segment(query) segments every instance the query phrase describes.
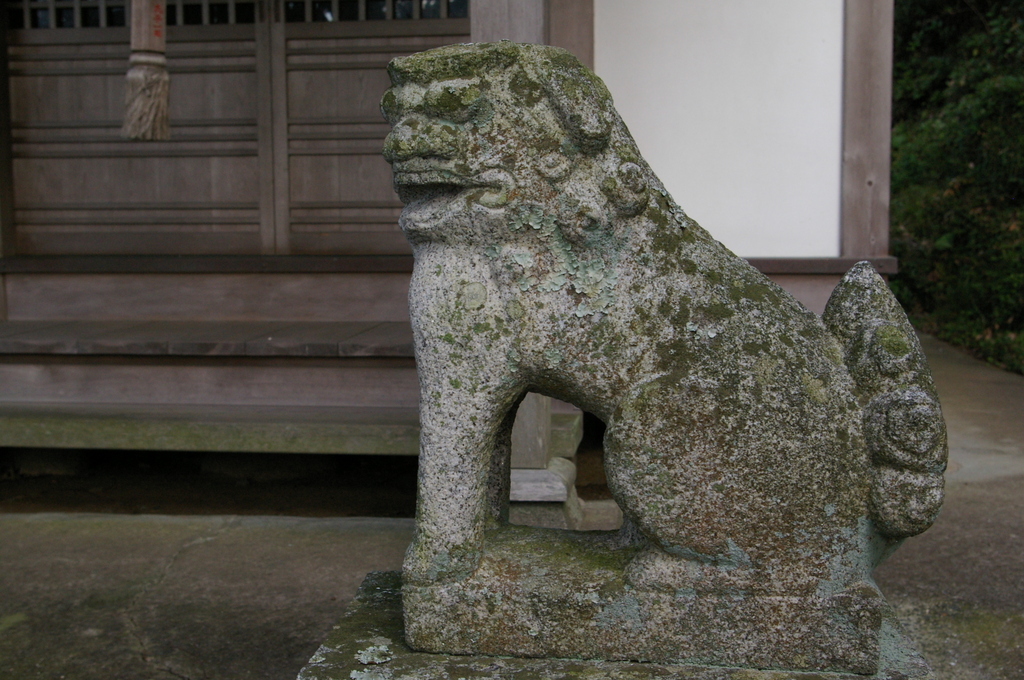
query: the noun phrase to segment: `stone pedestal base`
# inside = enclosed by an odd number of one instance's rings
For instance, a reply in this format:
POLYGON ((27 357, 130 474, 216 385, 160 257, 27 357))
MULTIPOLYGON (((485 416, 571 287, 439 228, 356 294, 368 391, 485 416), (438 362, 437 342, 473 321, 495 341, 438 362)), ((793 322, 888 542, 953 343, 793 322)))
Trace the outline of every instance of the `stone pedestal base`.
POLYGON ((664 680, 926 680, 932 677, 929 668, 916 653, 892 614, 888 612, 882 623, 882 661, 880 671, 870 676, 847 673, 795 672, 707 666, 555 659, 541 659, 433 654, 413 651, 404 644, 400 574, 396 572, 378 572, 368 575, 350 608, 298 676, 299 680, 422 680, 468 678, 500 680, 647 680, 653 678, 664 680))

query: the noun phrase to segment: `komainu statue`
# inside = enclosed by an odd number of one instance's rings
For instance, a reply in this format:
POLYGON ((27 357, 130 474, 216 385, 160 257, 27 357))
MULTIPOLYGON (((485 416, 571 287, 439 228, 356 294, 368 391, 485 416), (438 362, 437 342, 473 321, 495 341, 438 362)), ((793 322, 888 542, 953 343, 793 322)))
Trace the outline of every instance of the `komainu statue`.
POLYGON ((393 61, 382 110, 393 127, 383 149, 405 208, 399 221, 416 255, 410 301, 421 390, 420 486, 416 536, 404 562, 403 599, 407 642, 415 649, 453 654, 601 659, 907 678, 927 675, 871 577, 872 569, 904 540, 931 525, 942 502, 947 439, 937 397, 918 339, 885 283, 866 262, 844 276, 821 319, 714 239, 675 204, 639 152, 603 83, 567 52, 553 47, 502 43, 448 46, 393 61), (517 405, 528 390, 570 401, 606 422, 605 461, 609 485, 627 520, 620 532, 556 532, 507 524, 510 432, 517 405))

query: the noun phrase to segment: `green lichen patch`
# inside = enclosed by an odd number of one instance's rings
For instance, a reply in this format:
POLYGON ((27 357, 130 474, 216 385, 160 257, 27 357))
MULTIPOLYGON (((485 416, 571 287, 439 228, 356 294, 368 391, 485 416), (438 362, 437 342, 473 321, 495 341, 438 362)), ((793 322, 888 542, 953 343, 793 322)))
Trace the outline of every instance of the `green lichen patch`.
POLYGON ((890 354, 896 357, 901 357, 907 354, 911 351, 912 347, 904 333, 892 326, 883 326, 876 331, 875 337, 882 347, 890 354))
POLYGON ((515 44, 498 42, 488 45, 483 49, 469 45, 450 45, 407 57, 392 60, 388 66, 388 71, 393 83, 398 85, 407 83, 428 84, 441 80, 471 78, 481 73, 507 68, 516 62, 519 55, 515 44))

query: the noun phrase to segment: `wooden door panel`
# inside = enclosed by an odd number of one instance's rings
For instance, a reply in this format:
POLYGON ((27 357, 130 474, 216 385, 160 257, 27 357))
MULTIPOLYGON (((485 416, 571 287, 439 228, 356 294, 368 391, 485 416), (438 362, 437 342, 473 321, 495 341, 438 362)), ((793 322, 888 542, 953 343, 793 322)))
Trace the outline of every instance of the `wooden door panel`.
MULTIPOLYGON (((281 23, 298 15, 281 0, 262 14, 252 2, 230 0, 230 21, 245 15, 259 23, 211 25, 214 15, 204 2, 200 25, 183 25, 190 3, 172 2, 178 18, 168 29, 168 69, 171 75, 171 141, 137 143, 120 138, 128 48, 127 28, 83 28, 84 15, 76 14, 74 29, 25 28, 8 32, 14 171, 15 242, 21 254, 57 255, 118 254, 407 254, 409 250, 396 225, 401 206, 391 187, 391 172, 379 153, 388 128, 379 114, 379 100, 388 83, 385 66, 392 57, 468 39, 468 19, 420 19, 418 8, 410 20, 390 17, 394 4, 387 2, 387 20, 367 22, 369 5, 361 1, 357 21, 309 21, 324 16, 324 0, 306 0, 305 23, 281 23)), ((14 0, 28 23, 36 6, 26 0, 14 0)), ((333 4, 332 17, 345 18, 341 4, 333 4)))
POLYGON ((362 232, 332 233, 305 233, 292 231, 291 240, 292 254, 303 255, 330 253, 360 255, 410 255, 411 250, 403 234, 396 227, 392 233, 362 232))
POLYGON ((328 202, 352 202, 387 203, 400 207, 392 187, 390 167, 378 153, 354 155, 329 155, 293 156, 291 160, 291 181, 293 207, 307 201, 328 202))
POLYGON ((288 245, 293 253, 408 254, 410 250, 396 223, 401 206, 393 192, 390 168, 380 154, 389 126, 383 122, 379 108, 380 99, 390 82, 385 67, 392 58, 450 43, 468 40, 468 27, 464 20, 387 21, 383 22, 361 22, 361 33, 342 23, 321 27, 309 24, 287 25, 284 70, 287 82, 277 87, 287 99, 288 203, 288 245))
POLYGON ((256 50, 254 26, 229 26, 218 33, 215 27, 183 28, 168 49, 171 92, 172 139, 165 142, 136 142, 120 138, 128 48, 126 31, 105 30, 96 35, 86 28, 60 31, 13 31, 11 91, 16 245, 21 254, 58 255, 158 254, 252 254, 261 252, 256 50), (84 42, 75 44, 76 33, 84 42))
POLYGON ((69 31, 10 31, 8 43, 12 124, 16 127, 20 124, 77 121, 112 120, 123 115, 124 97, 124 74, 129 53, 127 29, 108 29, 95 32, 70 31, 90 40, 81 44, 70 41, 69 31), (93 42, 98 36, 102 42, 93 42))
POLYGON ((285 319, 300 321, 408 321, 408 273, 234 274, 155 274, 135 275, 113 274, 6 274, 10 298, 8 318, 22 320, 147 320, 157 318, 180 321, 199 318, 222 321, 285 319))
POLYGON ((394 254, 410 254, 410 249, 398 227, 397 220, 401 207, 392 189, 390 168, 376 148, 373 153, 354 155, 291 155, 291 179, 290 244, 294 253, 394 254))
POLYGON ((127 252, 136 255, 164 255, 172 251, 175 255, 246 255, 259 251, 260 242, 258 225, 254 225, 250 233, 230 234, 221 231, 214 233, 173 233, 157 234, 124 230, 116 233, 40 233, 28 228, 19 229, 17 233, 17 244, 20 252, 30 252, 36 255, 121 255, 127 252))
POLYGON ((291 248, 293 253, 304 254, 329 252, 355 254, 410 254, 411 250, 397 226, 398 215, 401 209, 393 200, 375 202, 364 200, 350 202, 338 201, 311 201, 293 202, 291 212, 291 248))
POLYGON ((112 121, 122 117, 124 109, 124 68, 122 63, 121 74, 113 74, 24 75, 13 72, 10 79, 10 90, 12 114, 12 125, 15 131, 21 126, 50 123, 83 123, 93 121, 112 121))
MULTIPOLYGON (((208 153, 191 157, 154 158, 148 156, 99 158, 16 158, 14 162, 15 174, 20 179, 15 206, 17 210, 58 210, 69 204, 93 205, 99 211, 111 204, 146 204, 165 203, 171 211, 176 203, 184 207, 203 202, 211 203, 210 209, 215 209, 221 204, 251 203, 255 207, 258 188, 258 178, 255 154, 250 152, 245 155, 226 157, 211 157, 208 153)), ((151 215, 156 220, 161 215, 151 215)))
POLYGON ((15 176, 20 179, 15 207, 18 252, 46 255, 71 254, 245 254, 259 251, 258 173, 255 152, 233 157, 212 157, 207 150, 192 157, 76 158, 15 158, 15 176))
POLYGON ((254 127, 257 115, 257 85, 255 67, 251 65, 249 70, 245 72, 211 73, 172 72, 169 110, 172 123, 197 119, 214 121, 225 119, 249 119, 254 127))
POLYGON ((289 120, 315 118, 355 118, 369 122, 380 121, 380 98, 389 85, 389 80, 384 68, 373 69, 319 70, 289 70, 288 77, 289 120))

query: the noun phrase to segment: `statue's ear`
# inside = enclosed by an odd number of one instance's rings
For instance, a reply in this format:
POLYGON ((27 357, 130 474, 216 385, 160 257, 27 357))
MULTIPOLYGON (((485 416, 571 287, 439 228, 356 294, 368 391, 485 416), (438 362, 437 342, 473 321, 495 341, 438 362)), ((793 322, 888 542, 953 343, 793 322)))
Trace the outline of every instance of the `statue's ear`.
POLYGON ((583 66, 577 59, 567 52, 551 56, 545 65, 547 72, 541 80, 560 121, 574 142, 586 153, 593 153, 603 150, 608 144, 615 115, 611 96, 603 82, 583 66))

